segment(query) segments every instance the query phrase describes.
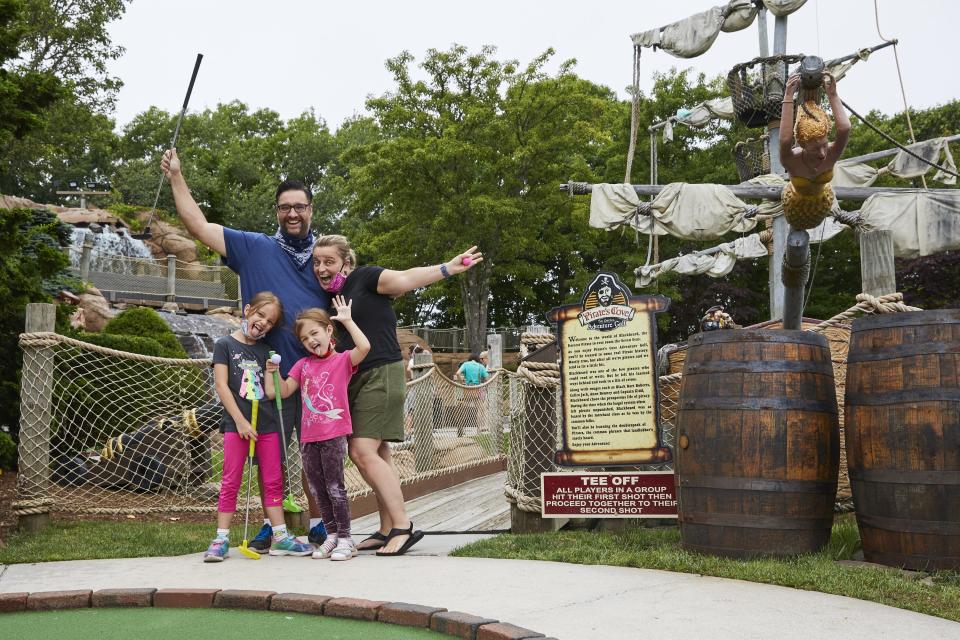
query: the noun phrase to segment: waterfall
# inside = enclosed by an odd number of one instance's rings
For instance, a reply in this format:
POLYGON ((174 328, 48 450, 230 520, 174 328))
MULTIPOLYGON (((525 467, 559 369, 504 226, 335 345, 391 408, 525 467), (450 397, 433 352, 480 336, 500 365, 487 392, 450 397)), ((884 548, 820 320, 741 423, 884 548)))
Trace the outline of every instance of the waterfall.
POLYGON ((152 253, 142 241, 132 238, 124 228, 118 232, 109 226, 103 226, 98 234, 89 229, 75 227, 72 232, 72 242, 69 253, 72 268, 79 268, 84 240, 88 234, 93 238, 90 267, 90 271, 107 271, 117 273, 133 273, 133 262, 122 258, 143 258, 152 260, 152 253))

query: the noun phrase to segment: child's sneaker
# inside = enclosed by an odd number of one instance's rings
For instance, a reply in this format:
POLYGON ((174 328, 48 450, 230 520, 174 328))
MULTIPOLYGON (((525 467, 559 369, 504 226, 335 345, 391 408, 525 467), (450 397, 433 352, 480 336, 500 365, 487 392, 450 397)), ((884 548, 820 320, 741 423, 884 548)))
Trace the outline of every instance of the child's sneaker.
POLYGON ((323 522, 320 522, 309 530, 307 542, 318 546, 324 543, 328 537, 328 533, 323 522))
POLYGON ((229 549, 229 544, 227 540, 222 538, 215 538, 210 544, 203 556, 203 561, 208 563, 217 562, 221 562, 227 557, 229 549))
POLYGON ((329 558, 334 550, 337 546, 337 538, 333 536, 328 536, 324 543, 315 550, 312 555, 312 559, 325 559, 329 558))
POLYGON ((351 538, 343 538, 338 541, 336 546, 330 554, 330 559, 333 561, 342 561, 351 559, 355 553, 355 546, 351 538))
POLYGON ((292 536, 286 536, 285 538, 273 542, 269 550, 269 555, 274 556, 282 556, 286 555, 299 556, 303 556, 310 555, 314 550, 314 546, 299 542, 292 536))
POLYGON ((266 553, 271 548, 272 534, 273 536, 272 526, 268 524, 264 524, 257 534, 248 544, 248 548, 260 554, 266 553))

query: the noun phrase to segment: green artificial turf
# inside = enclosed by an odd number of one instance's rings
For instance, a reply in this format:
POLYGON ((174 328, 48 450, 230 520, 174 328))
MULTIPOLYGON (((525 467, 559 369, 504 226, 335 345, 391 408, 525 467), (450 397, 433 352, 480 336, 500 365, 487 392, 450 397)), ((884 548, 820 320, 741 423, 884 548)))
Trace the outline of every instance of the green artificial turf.
POLYGON ((5 638, 33 639, 52 638, 59 640, 98 638, 102 640, 144 640, 178 638, 228 638, 232 637, 283 638, 322 638, 326 640, 412 640, 444 638, 448 636, 425 629, 304 614, 215 609, 136 608, 96 608, 40 612, 30 612, 3 614, 0 623, 5 638))

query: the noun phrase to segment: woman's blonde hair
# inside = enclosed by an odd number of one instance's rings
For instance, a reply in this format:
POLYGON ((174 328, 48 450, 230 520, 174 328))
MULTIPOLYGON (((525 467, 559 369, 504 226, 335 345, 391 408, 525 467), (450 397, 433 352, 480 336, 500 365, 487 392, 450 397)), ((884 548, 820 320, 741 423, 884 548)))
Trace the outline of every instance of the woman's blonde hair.
POLYGON ((798 144, 802 144, 806 142, 826 137, 832 126, 831 119, 821 107, 811 100, 807 100, 803 105, 795 123, 794 132, 795 138, 798 144))
POLYGON ((299 340, 300 334, 303 327, 306 322, 311 321, 316 323, 324 327, 332 326, 333 324, 329 315, 325 310, 318 308, 308 308, 300 313, 297 317, 294 326, 294 332, 299 340))
POLYGON ((314 249, 318 247, 334 247, 343 261, 353 267, 357 267, 357 258, 355 252, 351 247, 348 239, 344 235, 331 234, 319 236, 315 242, 314 249))
POLYGON ((255 312, 268 304, 273 304, 277 306, 279 313, 275 325, 281 324, 283 317, 284 310, 281 302, 275 294, 269 291, 261 291, 252 297, 248 303, 249 313, 255 312))

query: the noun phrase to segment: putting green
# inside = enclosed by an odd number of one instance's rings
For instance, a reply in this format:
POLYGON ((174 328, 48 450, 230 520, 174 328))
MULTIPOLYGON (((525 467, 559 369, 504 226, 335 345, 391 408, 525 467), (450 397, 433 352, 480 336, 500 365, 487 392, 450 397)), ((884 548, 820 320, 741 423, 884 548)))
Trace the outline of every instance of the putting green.
POLYGON ((291 638, 321 637, 327 640, 435 640, 449 636, 428 630, 388 624, 291 613, 217 609, 135 608, 93 608, 43 612, 4 613, 0 618, 3 637, 28 639, 47 638, 65 639, 96 638, 107 640, 190 638, 224 638, 228 637, 291 638))

